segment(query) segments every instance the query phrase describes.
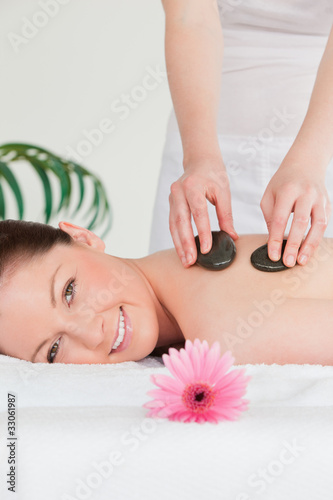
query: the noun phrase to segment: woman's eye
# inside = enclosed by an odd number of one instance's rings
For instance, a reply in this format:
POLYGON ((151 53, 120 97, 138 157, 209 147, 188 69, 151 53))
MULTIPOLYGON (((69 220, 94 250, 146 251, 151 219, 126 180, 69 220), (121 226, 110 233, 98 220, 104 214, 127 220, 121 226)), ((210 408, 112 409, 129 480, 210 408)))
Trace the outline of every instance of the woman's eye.
MULTIPOLYGON (((76 282, 75 278, 71 278, 69 282, 65 285, 64 292, 64 297, 69 307, 70 307, 70 305, 73 301, 76 291, 76 282)), ((49 352, 47 356, 47 359, 49 363, 53 363, 59 351, 59 343, 61 339, 62 338, 59 338, 56 343, 54 343, 49 352)))
POLYGON ((58 339, 56 343, 54 343, 50 350, 48 354, 47 359, 49 363, 53 363, 57 355, 59 349, 58 349, 60 341, 60 339, 58 339))
POLYGON ((65 288, 64 294, 64 298, 69 306, 72 302, 74 298, 76 291, 76 284, 74 279, 71 279, 71 280, 65 288))

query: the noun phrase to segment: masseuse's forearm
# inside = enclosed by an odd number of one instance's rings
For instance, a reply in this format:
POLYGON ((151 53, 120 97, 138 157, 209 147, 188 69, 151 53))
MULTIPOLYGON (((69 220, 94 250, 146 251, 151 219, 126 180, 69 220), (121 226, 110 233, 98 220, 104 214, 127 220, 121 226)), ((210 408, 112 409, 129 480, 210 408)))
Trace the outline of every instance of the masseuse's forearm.
POLYGON ((220 91, 223 53, 223 38, 216 0, 162 0, 166 16, 165 52, 169 86, 182 140, 184 159, 184 169, 192 160, 221 154, 217 137, 217 116, 220 91))
POLYGON ((313 166, 323 171, 325 171, 333 155, 333 29, 332 27, 324 53, 319 66, 307 113, 303 123, 291 149, 288 155, 297 160, 298 157, 302 158, 306 157, 313 166))

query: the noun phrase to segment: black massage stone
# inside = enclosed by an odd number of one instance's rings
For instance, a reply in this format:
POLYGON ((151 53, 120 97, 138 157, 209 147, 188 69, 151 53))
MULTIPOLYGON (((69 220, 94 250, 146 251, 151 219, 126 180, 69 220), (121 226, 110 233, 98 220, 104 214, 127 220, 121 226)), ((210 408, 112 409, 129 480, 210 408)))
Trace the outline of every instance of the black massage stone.
POLYGON ((285 270, 290 268, 284 265, 282 261, 283 255, 287 240, 285 239, 282 244, 281 253, 281 258, 277 261, 272 261, 268 256, 267 244, 263 245, 254 251, 251 256, 251 262, 253 266, 257 269, 261 271, 268 272, 276 272, 285 270))
POLYGON ((202 254, 200 250, 200 244, 198 234, 195 239, 197 250, 197 258, 196 263, 200 266, 212 270, 222 270, 229 266, 233 261, 236 254, 236 247, 234 242, 230 235, 224 231, 212 231, 212 248, 208 253, 202 254))

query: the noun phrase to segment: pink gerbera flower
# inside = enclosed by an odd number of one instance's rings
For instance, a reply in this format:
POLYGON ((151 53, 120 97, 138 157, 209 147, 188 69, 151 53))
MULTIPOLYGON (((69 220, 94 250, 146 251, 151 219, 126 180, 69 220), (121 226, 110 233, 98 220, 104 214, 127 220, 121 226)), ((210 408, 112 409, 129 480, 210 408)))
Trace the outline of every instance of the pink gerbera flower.
POLYGON ((227 374, 234 361, 231 352, 228 351, 220 358, 220 345, 216 340, 210 349, 206 339, 202 343, 196 338, 193 344, 190 340, 186 340, 184 349, 178 350, 174 348, 169 348, 169 354, 163 354, 162 358, 165 365, 176 378, 173 378, 163 374, 159 375, 151 375, 151 379, 159 388, 146 393, 155 399, 142 405, 150 410, 147 417, 165 417, 170 420, 186 422, 194 421, 201 423, 208 421, 216 423, 222 419, 235 420, 241 412, 247 409, 249 401, 242 398, 246 391, 247 382, 252 378, 244 375, 245 369, 233 370, 227 374))

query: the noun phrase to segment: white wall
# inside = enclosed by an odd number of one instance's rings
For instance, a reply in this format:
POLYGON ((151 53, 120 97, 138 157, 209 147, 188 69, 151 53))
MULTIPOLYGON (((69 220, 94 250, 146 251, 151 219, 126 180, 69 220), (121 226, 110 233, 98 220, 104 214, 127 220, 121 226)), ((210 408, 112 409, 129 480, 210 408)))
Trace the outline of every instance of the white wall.
MULTIPOLYGON (((89 154, 79 149, 83 165, 98 175, 106 186, 113 211, 113 223, 111 231, 105 238, 107 252, 122 257, 140 257, 147 254, 154 199, 168 116, 172 106, 165 70, 164 45, 164 12, 160 0, 26 0, 2 0, 0 9, 1 45, 1 109, 0 142, 26 142, 42 146, 61 156, 68 156, 70 148, 77 151, 80 141, 87 140, 83 132, 95 129, 105 117, 112 121, 113 131, 103 134, 103 139, 98 146, 92 146, 89 154), (123 94, 132 94, 131 101, 138 101, 136 109, 129 109, 128 115, 111 108, 123 94), (146 87, 154 85, 154 79, 145 75, 158 67, 165 73, 160 82, 155 80, 156 89, 148 90, 145 98, 136 87, 145 83, 146 87), (35 24, 44 25, 34 29, 35 24)), ((40 181, 32 171, 17 165, 18 180, 22 182, 29 207, 25 218, 42 221, 43 194, 40 181)), ((87 219, 78 218, 70 219, 66 216, 58 218, 83 225, 87 219)), ((17 217, 14 203, 10 204, 9 191, 7 201, 11 210, 7 217, 17 217)), ((52 224, 56 225, 59 219, 52 219, 52 224)))

